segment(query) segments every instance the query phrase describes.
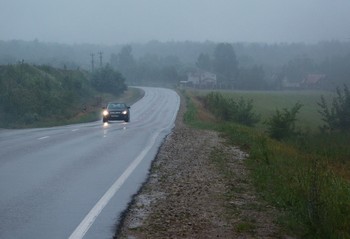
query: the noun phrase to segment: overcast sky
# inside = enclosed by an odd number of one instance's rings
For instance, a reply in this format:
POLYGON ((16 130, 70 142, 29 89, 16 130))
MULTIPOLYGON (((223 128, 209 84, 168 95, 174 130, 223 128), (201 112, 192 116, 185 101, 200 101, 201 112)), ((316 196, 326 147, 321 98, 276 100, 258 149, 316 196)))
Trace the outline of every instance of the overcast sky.
POLYGON ((199 41, 232 42, 265 42, 269 43, 292 42, 303 42, 312 43, 320 41, 331 40, 350 41, 350 0, 0 0, 0 40, 10 40, 14 39, 31 40, 37 39, 44 42, 73 43, 91 43, 111 45, 119 43, 140 42, 147 42, 151 40, 168 41, 199 41))

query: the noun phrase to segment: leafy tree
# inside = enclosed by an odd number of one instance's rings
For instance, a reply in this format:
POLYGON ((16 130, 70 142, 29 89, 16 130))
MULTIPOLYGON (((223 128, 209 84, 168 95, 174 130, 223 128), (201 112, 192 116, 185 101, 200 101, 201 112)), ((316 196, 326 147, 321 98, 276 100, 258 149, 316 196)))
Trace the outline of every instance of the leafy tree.
POLYGON ((323 121, 327 124, 322 127, 323 130, 341 130, 350 131, 350 92, 347 86, 348 85, 344 85, 343 93, 338 87, 337 90, 337 97, 334 97, 333 99, 331 108, 329 108, 324 97, 321 95, 321 100, 318 104, 322 109, 318 112, 322 115, 323 121))
POLYGON ((91 81, 96 90, 103 92, 110 93, 116 95, 120 94, 126 90, 125 80, 122 74, 114 70, 108 65, 95 71, 92 76, 92 80, 91 81))
POLYGON ((176 85, 182 78, 181 70, 182 68, 181 64, 179 60, 176 56, 172 56, 160 57, 158 55, 150 54, 146 54, 138 59, 136 63, 135 78, 135 82, 138 84, 152 84, 158 83, 156 84, 167 86, 172 85, 176 85))
POLYGON ((268 127, 267 131, 270 137, 275 139, 280 140, 290 137, 296 134, 295 123, 297 119, 296 118, 297 113, 298 113, 302 106, 302 104, 298 103, 297 103, 290 109, 288 109, 284 108, 283 111, 277 110, 276 111, 274 115, 272 115, 272 117, 265 122, 268 126, 268 127))
POLYGON ((179 75, 177 70, 175 66, 166 66, 162 68, 161 73, 163 74, 161 74, 163 81, 163 82, 167 82, 170 83, 175 84, 177 83, 179 79, 179 75))
POLYGON ((314 72, 315 66, 312 59, 309 58, 305 56, 301 56, 303 57, 298 57, 289 61, 288 64, 283 67, 282 72, 283 70, 283 75, 287 77, 289 81, 294 82, 301 82, 307 74, 312 73, 314 72))
POLYGON ((241 89, 250 90, 259 90, 264 89, 265 85, 265 81, 264 80, 265 74, 263 69, 262 66, 258 66, 254 66, 249 68, 241 68, 240 67, 239 74, 237 81, 237 88, 241 89))
POLYGON ((209 54, 207 54, 201 53, 198 58, 196 64, 197 67, 203 70, 208 71, 210 72, 212 69, 212 62, 209 54))
POLYGON ((228 86, 233 86, 238 74, 238 62, 232 45, 228 43, 221 43, 216 46, 214 53, 214 68, 220 82, 221 83, 228 86))
POLYGON ((127 81, 132 81, 135 79, 135 75, 136 63, 134 58, 132 54, 132 47, 129 45, 123 47, 117 55, 113 54, 111 56, 111 64, 116 70, 120 72, 125 76, 127 81))
POLYGON ((334 88, 334 86, 344 85, 345 84, 350 84, 350 77, 349 79, 350 71, 350 53, 346 54, 348 55, 329 58, 325 59, 321 65, 320 63, 320 68, 323 70, 330 82, 331 84, 332 82, 333 87, 329 88, 334 88))

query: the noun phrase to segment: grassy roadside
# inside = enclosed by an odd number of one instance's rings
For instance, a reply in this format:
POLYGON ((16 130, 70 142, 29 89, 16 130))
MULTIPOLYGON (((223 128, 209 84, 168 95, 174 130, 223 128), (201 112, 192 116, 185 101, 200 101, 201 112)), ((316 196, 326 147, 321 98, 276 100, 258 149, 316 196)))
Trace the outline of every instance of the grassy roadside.
MULTIPOLYGON (((256 188, 262 198, 279 209, 281 215, 277 220, 287 233, 302 238, 350 238, 350 186, 348 181, 338 175, 331 167, 332 154, 320 154, 310 150, 305 150, 287 142, 278 142, 267 137, 261 130, 247 127, 230 122, 220 122, 211 117, 194 95, 185 94, 188 105, 188 109, 184 117, 186 123, 194 127, 200 128, 213 129, 223 133, 232 145, 238 145, 250 155, 246 163, 250 170, 256 188)), ((220 168, 229 168, 222 164, 220 168)), ((220 160, 220 164, 226 162, 220 160)))
POLYGON ((126 104, 131 105, 143 97, 144 92, 141 90, 137 88, 129 87, 124 93, 117 97, 110 94, 103 94, 99 96, 99 98, 100 104, 90 104, 90 105, 86 111, 79 112, 75 117, 70 119, 57 122, 55 121, 49 122, 55 125, 61 125, 79 123, 83 123, 95 121, 100 119, 101 118, 101 114, 102 106, 106 105, 109 102, 114 101, 118 101, 128 103, 126 104))
POLYGON ((89 102, 86 102, 83 104, 75 107, 72 111, 75 112, 74 116, 70 118, 46 118, 41 121, 36 122, 31 124, 21 125, 12 125, 11 128, 21 128, 50 127, 64 125, 90 122, 98 120, 101 118, 101 112, 102 106, 111 101, 116 101, 125 102, 129 105, 131 105, 143 97, 144 92, 137 88, 129 87, 124 93, 117 97, 110 94, 102 94, 98 95, 93 99, 89 102))

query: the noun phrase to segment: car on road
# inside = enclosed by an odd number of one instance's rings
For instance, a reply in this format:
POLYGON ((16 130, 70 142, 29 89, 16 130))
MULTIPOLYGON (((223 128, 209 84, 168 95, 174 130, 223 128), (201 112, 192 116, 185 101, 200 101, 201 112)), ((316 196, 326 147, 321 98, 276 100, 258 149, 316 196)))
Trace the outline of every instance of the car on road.
POLYGON ((124 103, 114 102, 112 102, 107 104, 107 107, 104 107, 103 110, 103 121, 104 123, 109 121, 112 120, 124 120, 125 122, 129 122, 130 120, 130 106, 126 106, 128 105, 124 103))

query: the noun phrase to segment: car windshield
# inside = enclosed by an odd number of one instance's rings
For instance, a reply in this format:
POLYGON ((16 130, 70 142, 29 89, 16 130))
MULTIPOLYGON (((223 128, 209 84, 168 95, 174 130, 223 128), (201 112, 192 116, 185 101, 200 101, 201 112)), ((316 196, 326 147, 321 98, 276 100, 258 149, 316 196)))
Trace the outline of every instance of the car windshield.
POLYGON ((121 103, 109 103, 107 108, 110 109, 122 109, 126 108, 125 104, 121 103))

